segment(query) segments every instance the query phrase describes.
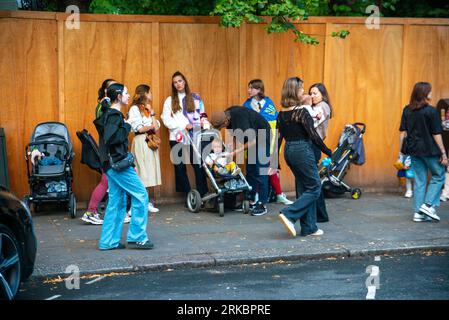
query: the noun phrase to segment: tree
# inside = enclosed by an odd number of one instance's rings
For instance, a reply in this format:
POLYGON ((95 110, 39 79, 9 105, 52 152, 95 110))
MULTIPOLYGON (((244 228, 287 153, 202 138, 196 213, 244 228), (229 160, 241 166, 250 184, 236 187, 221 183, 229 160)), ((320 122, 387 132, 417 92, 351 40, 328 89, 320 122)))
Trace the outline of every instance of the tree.
MULTIPOLYGON (((257 23, 267 23, 266 29, 268 33, 291 31, 295 34, 295 41, 315 45, 319 43, 316 38, 301 31, 294 23, 300 21, 307 20, 311 13, 320 13, 327 4, 327 0, 232 0, 218 0, 214 10, 210 13, 221 17, 220 24, 225 27, 240 27, 242 23, 246 22, 257 23)), ((332 34, 333 37, 345 38, 350 33, 346 29, 332 34)))

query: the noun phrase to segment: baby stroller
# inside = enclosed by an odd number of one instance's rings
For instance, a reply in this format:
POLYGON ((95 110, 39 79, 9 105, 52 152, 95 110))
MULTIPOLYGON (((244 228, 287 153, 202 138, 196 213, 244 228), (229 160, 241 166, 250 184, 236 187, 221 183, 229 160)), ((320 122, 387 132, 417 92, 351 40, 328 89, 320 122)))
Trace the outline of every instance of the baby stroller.
MULTIPOLYGON (((187 194, 187 206, 190 212, 199 212, 203 204, 211 200, 217 200, 218 204, 218 210, 220 217, 224 216, 225 195, 235 195, 243 193, 244 198, 242 208, 244 213, 249 213, 250 209, 248 195, 252 188, 247 182, 245 177, 241 172, 237 175, 221 175, 210 169, 202 158, 202 151, 207 153, 207 150, 203 150, 202 145, 206 142, 211 142, 216 138, 221 140, 220 132, 214 129, 207 129, 194 132, 192 139, 188 133, 184 134, 185 138, 193 145, 194 161, 198 161, 195 163, 200 163, 210 181, 213 191, 202 197, 198 191, 193 189, 187 194)), ((223 144, 223 150, 228 152, 227 146, 223 144)))
POLYGON ((325 197, 334 197, 345 193, 350 192, 353 199, 359 199, 363 192, 358 188, 352 188, 343 182, 343 180, 349 169, 351 163, 358 165, 363 165, 365 161, 365 155, 363 141, 362 137, 366 130, 366 125, 362 123, 353 123, 355 124, 346 125, 340 137, 337 147, 332 154, 331 163, 326 166, 324 160, 320 163, 319 172, 321 178, 322 188, 325 197))
POLYGON ((40 211, 41 205, 45 203, 65 203, 71 219, 76 217, 76 199, 72 189, 73 173, 71 165, 74 157, 73 148, 68 130, 64 123, 56 122, 45 122, 37 125, 34 130, 31 136, 30 142, 25 149, 25 158, 27 165, 27 173, 30 190, 30 195, 24 196, 24 202, 28 205, 32 202, 34 209, 34 213, 40 211), (40 156, 34 160, 34 165, 30 155, 37 150, 40 156))

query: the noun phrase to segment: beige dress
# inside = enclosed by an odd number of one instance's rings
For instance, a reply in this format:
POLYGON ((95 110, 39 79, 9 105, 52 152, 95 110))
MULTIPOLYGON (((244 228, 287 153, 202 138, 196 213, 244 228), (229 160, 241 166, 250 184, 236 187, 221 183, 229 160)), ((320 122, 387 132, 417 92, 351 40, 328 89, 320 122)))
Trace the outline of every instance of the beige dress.
MULTIPOLYGON (((159 150, 154 151, 149 148, 145 140, 147 136, 144 134, 139 134, 134 137, 132 144, 131 151, 134 156, 137 174, 146 188, 157 186, 162 184, 161 176, 160 163, 159 150)), ((129 111, 129 119, 133 132, 138 132, 138 129, 144 126, 148 126, 153 124, 152 117, 148 117, 141 115, 138 106, 132 106, 129 111)), ((160 127, 160 124, 157 120, 157 126, 160 127)))

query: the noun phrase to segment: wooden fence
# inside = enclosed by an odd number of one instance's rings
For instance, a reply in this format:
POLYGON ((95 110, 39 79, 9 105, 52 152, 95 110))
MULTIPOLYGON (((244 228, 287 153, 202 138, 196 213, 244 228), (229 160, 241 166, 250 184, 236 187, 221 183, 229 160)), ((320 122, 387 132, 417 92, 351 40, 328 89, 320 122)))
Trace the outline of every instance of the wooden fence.
MULTIPOLYGON (((327 142, 333 149, 345 124, 355 122, 365 122, 368 128, 364 138, 367 163, 360 167, 353 166, 348 175, 348 183, 363 187, 367 190, 389 190, 397 188, 396 172, 393 166, 398 154, 398 130, 402 108, 407 102, 414 83, 418 81, 430 81, 433 86, 434 105, 441 98, 449 98, 449 19, 405 19, 383 18, 379 30, 369 30, 364 24, 365 18, 313 17, 300 25, 304 32, 316 35, 321 44, 312 46, 295 43, 291 34, 267 34, 261 25, 247 24, 238 29, 220 28, 216 17, 191 17, 112 15, 81 15, 80 30, 72 30, 65 28, 66 14, 7 11, 1 11, 0 16, 0 87, 3 99, 0 115, 0 126, 6 129, 9 170, 12 190, 21 196, 28 192, 24 151, 34 127, 43 121, 62 121, 69 127, 76 155, 74 163, 74 189, 79 201, 87 201, 94 186, 99 180, 99 175, 80 163, 81 146, 74 132, 86 128, 97 138, 96 131, 92 123, 98 88, 104 79, 113 78, 125 83, 131 92, 139 83, 148 83, 152 89, 156 113, 161 114, 163 102, 170 93, 171 75, 178 69, 187 76, 191 89, 202 94, 208 114, 242 102, 246 99, 248 81, 259 77, 265 82, 266 94, 278 103, 283 82, 286 78, 297 75, 304 79, 306 89, 314 82, 324 82, 328 88, 335 114, 330 124, 327 142), (331 32, 347 28, 351 34, 344 40, 330 37, 331 32)), ((161 137, 164 142, 160 150, 163 184, 155 190, 155 198, 166 199, 175 197, 174 174, 169 158, 168 131, 163 127, 161 137)), ((292 176, 282 159, 282 183, 285 191, 291 191, 295 188, 292 176)))

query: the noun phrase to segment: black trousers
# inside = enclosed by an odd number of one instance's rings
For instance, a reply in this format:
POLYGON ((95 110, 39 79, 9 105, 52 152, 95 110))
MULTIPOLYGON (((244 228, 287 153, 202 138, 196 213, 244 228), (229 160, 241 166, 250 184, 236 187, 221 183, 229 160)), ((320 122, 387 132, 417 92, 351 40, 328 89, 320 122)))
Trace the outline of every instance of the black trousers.
MULTIPOLYGON (((329 220, 328 214, 322 189, 321 190, 320 195, 316 202, 316 221, 319 222, 328 222, 329 220)), ((315 156, 316 163, 318 163, 321 157, 321 150, 314 144, 312 144, 313 151, 315 156)), ((299 198, 298 189, 296 186, 296 198, 299 198)), ((297 186, 297 182, 295 185, 297 186)))
MULTIPOLYGON (((207 184, 206 175, 203 169, 200 164, 194 164, 193 159, 193 149, 191 145, 185 145, 181 143, 174 141, 170 141, 171 153, 171 159, 175 160, 184 159, 184 155, 187 151, 189 154, 189 158, 190 162, 193 167, 195 175, 196 185, 198 192, 203 196, 208 192, 208 188, 207 184), (176 151, 172 149, 176 146, 176 151), (173 154, 173 153, 177 151, 177 154, 173 154)), ((174 164, 175 176, 176 192, 188 193, 191 189, 191 188, 187 173, 187 169, 185 163, 182 162, 174 164)))

